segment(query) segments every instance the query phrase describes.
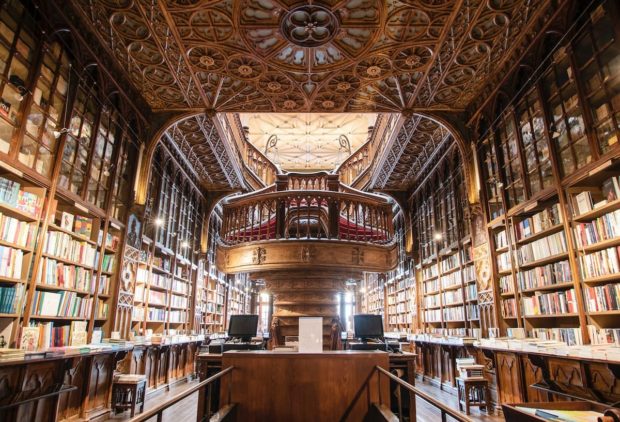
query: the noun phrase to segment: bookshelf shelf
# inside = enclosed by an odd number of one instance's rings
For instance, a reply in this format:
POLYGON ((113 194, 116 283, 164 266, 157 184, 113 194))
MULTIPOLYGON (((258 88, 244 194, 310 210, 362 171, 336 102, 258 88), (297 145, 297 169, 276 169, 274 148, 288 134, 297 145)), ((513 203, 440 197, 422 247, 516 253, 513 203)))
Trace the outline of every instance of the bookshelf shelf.
POLYGON ((27 222, 38 222, 39 218, 36 216, 26 212, 7 204, 3 202, 0 202, 0 212, 3 214, 16 219, 27 222))
POLYGON ((572 281, 570 282, 560 283, 541 286, 533 288, 519 290, 523 294, 534 293, 538 291, 558 290, 563 289, 570 288, 574 287, 574 283, 572 281))
POLYGON ((33 247, 21 246, 17 244, 5 241, 0 239, 0 246, 4 246, 16 249, 19 249, 27 253, 32 253, 33 251, 33 247))
POLYGON ((48 230, 50 231, 54 231, 63 233, 67 234, 76 239, 90 244, 97 247, 97 243, 89 238, 80 234, 74 232, 63 228, 54 224, 49 224, 48 226, 48 230))
POLYGON ((620 273, 616 273, 618 274, 614 274, 597 277, 589 278, 583 278, 583 282, 587 284, 602 284, 607 283, 611 281, 616 281, 620 280, 620 273))
POLYGON ((595 219, 604 215, 616 209, 620 208, 620 198, 610 202, 600 207, 590 211, 577 215, 573 216, 573 221, 580 222, 586 222, 595 219))
POLYGON ((517 245, 523 245, 545 237, 563 230, 564 225, 560 223, 539 232, 533 234, 524 238, 517 240, 517 245))
POLYGON ((94 270, 94 267, 91 265, 83 264, 73 261, 60 257, 45 253, 43 253, 42 256, 57 261, 70 265, 71 265, 84 268, 90 270, 94 270))
POLYGON ((520 269, 529 269, 541 266, 568 258, 568 253, 563 253, 555 255, 549 257, 518 265, 520 269))
POLYGON ((89 296, 94 294, 89 292, 59 286, 43 284, 36 284, 36 288, 38 289, 52 291, 64 291, 77 293, 79 295, 84 295, 89 296))
POLYGON ((44 320, 59 321, 86 321, 90 318, 86 317, 75 317, 65 316, 67 317, 61 316, 54 316, 38 315, 34 314, 29 317, 32 319, 44 320))
POLYGON ((620 237, 614 237, 616 238, 606 240, 578 248, 579 251, 589 253, 587 252, 592 252, 611 247, 618 246, 620 245, 620 237))
POLYGON ((554 314, 542 315, 544 314, 538 315, 524 315, 523 317, 527 319, 532 319, 553 318, 578 318, 580 314, 576 313, 566 313, 564 314, 554 314))

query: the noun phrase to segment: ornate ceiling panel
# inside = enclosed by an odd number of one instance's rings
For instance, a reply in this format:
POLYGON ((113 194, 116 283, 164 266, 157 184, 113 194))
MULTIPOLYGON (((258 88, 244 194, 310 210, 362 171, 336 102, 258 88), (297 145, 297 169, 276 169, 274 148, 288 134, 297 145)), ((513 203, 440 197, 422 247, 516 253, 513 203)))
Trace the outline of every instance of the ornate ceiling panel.
POLYGON ((234 164, 231 160, 224 141, 220 136, 211 119, 204 114, 191 117, 180 121, 168 129, 164 135, 174 142, 207 188, 218 188, 227 187, 238 188, 242 185, 234 164))
POLYGON ((219 112, 380 111, 392 112, 419 108, 464 110, 506 62, 511 62, 550 12, 551 0, 331 0, 308 2, 288 0, 72 0, 76 8, 116 59, 153 109, 212 109, 219 112))
POLYGON ((247 139, 274 163, 285 171, 333 170, 368 140, 368 128, 374 125, 378 114, 368 113, 272 113, 268 114, 258 113, 242 113, 240 116, 241 124, 248 128, 247 139))

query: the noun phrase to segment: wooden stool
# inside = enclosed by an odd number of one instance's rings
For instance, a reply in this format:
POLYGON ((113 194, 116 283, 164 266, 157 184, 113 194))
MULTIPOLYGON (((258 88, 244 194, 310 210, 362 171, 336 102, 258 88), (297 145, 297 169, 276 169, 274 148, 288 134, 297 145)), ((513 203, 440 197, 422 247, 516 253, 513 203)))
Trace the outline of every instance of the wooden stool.
POLYGON ((130 409, 132 418, 134 416, 136 404, 140 404, 140 414, 144 409, 144 405, 146 386, 146 379, 145 375, 123 375, 115 377, 112 389, 112 406, 115 414, 130 409))
POLYGON ((459 405, 459 410, 463 411, 463 403, 465 406, 465 414, 470 415, 470 406, 476 406, 483 410, 488 412, 490 410, 488 401, 490 397, 489 389, 487 380, 483 378, 459 378, 457 380, 457 385, 459 405))

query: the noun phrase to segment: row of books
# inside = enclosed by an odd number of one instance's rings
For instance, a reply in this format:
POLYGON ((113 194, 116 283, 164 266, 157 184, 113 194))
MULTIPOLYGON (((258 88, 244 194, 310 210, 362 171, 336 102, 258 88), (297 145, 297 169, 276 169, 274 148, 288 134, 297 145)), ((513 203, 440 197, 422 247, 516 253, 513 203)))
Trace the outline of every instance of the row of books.
POLYGON ((113 270, 115 258, 114 255, 110 254, 104 254, 103 259, 102 266, 101 270, 107 272, 112 272, 113 270))
POLYGON ((499 286, 501 294, 502 293, 513 293, 514 291, 514 286, 511 275, 505 275, 500 277, 499 282, 499 286))
POLYGON ((446 257, 443 257, 441 261, 441 266, 442 272, 446 272, 451 270, 455 268, 459 265, 459 261, 457 253, 446 257))
POLYGON ((465 310, 463 306, 454 306, 456 307, 443 308, 443 313, 444 321, 461 321, 465 319, 465 310))
POLYGON ((44 257, 41 264, 41 269, 38 274, 37 279, 37 284, 47 285, 62 288, 79 290, 80 292, 94 293, 94 278, 91 270, 78 266, 66 264, 57 261, 53 259, 44 257))
POLYGON ((510 255, 510 252, 505 252, 497 255, 496 258, 498 269, 500 271, 510 271, 512 267, 510 255))
POLYGON ((599 328, 593 325, 588 325, 587 328, 591 344, 595 345, 604 344, 613 344, 620 347, 620 328, 599 328))
POLYGON ((24 286, 23 284, 17 284, 12 286, 0 286, 0 313, 7 314, 12 314, 17 313, 20 308, 24 286))
POLYGON ((424 297, 424 304, 426 308, 436 307, 440 306, 440 297, 439 293, 434 295, 429 295, 424 297))
POLYGON ((434 309, 432 310, 426 310, 424 311, 425 319, 426 322, 441 322, 441 309, 434 309))
POLYGON ((466 304, 467 314, 468 320, 479 320, 479 309, 478 305, 469 303, 471 304, 466 304))
POLYGON ((565 235, 563 231, 559 232, 543 238, 521 246, 518 251, 519 261, 521 265, 534 261, 561 254, 566 253, 567 249, 567 245, 565 235))
POLYGON ((23 248, 33 248, 36 240, 37 230, 37 224, 25 222, 5 215, 0 212, 0 240, 10 243, 23 248))
POLYGON ((41 214, 44 199, 42 196, 21 189, 21 183, 2 177, 0 177, 0 202, 24 212, 36 218, 41 214))
POLYGON ((63 229, 72 232, 76 234, 90 239, 92 234, 93 226, 93 219, 79 215, 75 215, 65 211, 60 213, 58 220, 59 220, 59 226, 63 229))
POLYGON ((0 276, 10 278, 21 279, 22 275, 22 267, 24 254, 22 250, 0 245, 0 276))
POLYGON ((530 270, 522 270, 517 273, 517 279, 521 290, 526 290, 556 284, 564 283, 572 281, 572 275, 569 262, 565 260, 543 266, 534 268, 530 270))
POLYGON ((523 312, 525 316, 568 314, 577 313, 577 306, 575 293, 574 289, 568 289, 568 290, 541 294, 537 292, 534 296, 522 298, 523 308, 523 312))
POLYGON ((171 277, 166 275, 153 273, 151 277, 150 285, 160 287, 165 289, 169 289, 171 285, 172 280, 171 277))
POLYGON ((495 245, 496 249, 500 249, 504 248, 508 246, 508 242, 506 230, 501 230, 494 235, 495 237, 495 245))
POLYGON ((189 283, 175 279, 173 280, 172 281, 172 291, 176 293, 185 294, 189 294, 190 289, 189 288, 189 283))
POLYGON ((90 317, 92 309, 93 299, 80 297, 74 292, 63 291, 59 292, 37 291, 34 294, 32 309, 33 315, 38 316, 68 317, 85 318, 90 317))
POLYGON ((583 279, 585 279, 610 275, 617 274, 620 272, 620 247, 613 247, 580 256, 580 265, 583 279))
POLYGON ((96 252, 96 248, 87 242, 74 240, 71 235, 62 232, 50 231, 47 234, 43 252, 52 256, 78 263, 92 268, 95 264, 96 252))
POLYGON ((448 291, 443 293, 443 305, 446 306, 456 304, 462 304, 463 302, 463 296, 461 288, 460 289, 454 290, 448 291))
POLYGON ((517 238, 518 240, 522 240, 562 223, 563 221, 559 208, 559 204, 555 204, 539 212, 530 217, 523 219, 515 226, 517 238))
POLYGON ((475 284, 470 284, 466 286, 465 287, 465 296, 466 300, 477 300, 477 285, 475 284))
POLYGON ((609 311, 620 310, 620 283, 609 284, 598 286, 584 286, 584 299, 587 305, 588 311, 593 312, 609 311))
POLYGON ((574 229, 575 236, 578 247, 582 247, 598 243, 607 240, 613 239, 620 236, 620 209, 604 215, 592 221, 583 223, 576 223, 574 229))
POLYGON ((170 305, 171 307, 182 308, 188 308, 188 299, 187 297, 179 296, 172 294, 170 298, 170 305))
POLYGON ((577 327, 578 328, 535 328, 530 331, 530 337, 537 338, 543 340, 550 340, 563 342, 570 346, 577 345, 583 345, 583 337, 581 332, 581 328, 577 327))
POLYGON ((440 280, 438 278, 427 281, 424 282, 424 289, 425 293, 438 291, 440 287, 440 280))
POLYGON ((457 285, 461 285, 461 272, 462 271, 458 270, 456 271, 446 275, 442 275, 440 279, 442 288, 449 288, 457 285))
MULTIPOLYGON (((20 347, 24 350, 31 351, 46 350, 52 348, 60 348, 70 346, 84 346, 87 342, 87 325, 86 321, 73 321, 70 325, 51 322, 33 324, 27 327, 22 328, 20 347)), ((99 328, 93 330, 92 339, 92 343, 97 343, 101 342, 103 331, 99 328)), ((63 351, 54 351, 61 353, 63 351)))
POLYGON ((99 294, 108 295, 110 294, 110 283, 111 279, 110 276, 101 274, 99 277, 99 283, 98 292, 99 294))
POLYGON ((516 318, 517 316, 517 308, 516 299, 514 298, 507 298, 509 299, 505 299, 501 300, 501 312, 503 317, 506 318, 516 318))
POLYGON ((438 275, 438 265, 434 264, 423 269, 422 272, 423 279, 428 279, 439 276, 438 275))
POLYGON ((573 204, 576 214, 579 215, 583 214, 605 205, 620 198, 620 176, 615 176, 607 179, 602 183, 601 190, 603 199, 597 202, 594 201, 591 191, 587 190, 581 192, 573 197, 573 204))
POLYGON ((109 315, 109 306, 104 300, 98 299, 97 303, 96 310, 95 318, 104 319, 108 317, 109 315))
POLYGON ((476 276, 475 269, 474 265, 467 265, 469 266, 465 266, 462 270, 463 279, 465 283, 473 282, 476 281, 476 276))
POLYGON ((402 314, 398 315, 393 315, 389 317, 389 323, 393 325, 397 325, 410 324, 412 323, 413 319, 411 314, 402 314))
POLYGON ((183 323, 187 322, 188 311, 172 310, 168 312, 168 317, 169 322, 176 323, 183 323))

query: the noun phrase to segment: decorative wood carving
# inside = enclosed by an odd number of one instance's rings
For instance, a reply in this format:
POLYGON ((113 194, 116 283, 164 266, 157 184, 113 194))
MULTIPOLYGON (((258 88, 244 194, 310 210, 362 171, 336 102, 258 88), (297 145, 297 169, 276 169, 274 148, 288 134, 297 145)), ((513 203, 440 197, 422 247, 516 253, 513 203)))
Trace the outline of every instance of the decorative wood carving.
POLYGON ((501 404, 508 403, 519 403, 524 402, 526 398, 522 386, 522 381, 519 357, 515 354, 512 353, 496 352, 497 366, 497 371, 499 394, 499 400, 501 404))

